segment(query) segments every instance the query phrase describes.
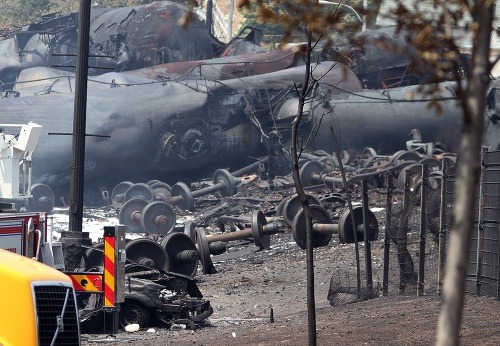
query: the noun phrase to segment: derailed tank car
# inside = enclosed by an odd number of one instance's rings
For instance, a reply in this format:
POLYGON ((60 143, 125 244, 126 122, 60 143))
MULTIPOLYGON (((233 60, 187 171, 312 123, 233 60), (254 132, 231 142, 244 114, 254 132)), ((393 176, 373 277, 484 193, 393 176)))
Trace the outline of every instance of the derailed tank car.
MULTIPOLYGON (((118 73, 107 74, 92 78, 88 88, 87 122, 86 133, 90 135, 86 138, 85 179, 102 179, 111 187, 124 180, 140 180, 159 179, 169 181, 168 176, 183 175, 190 171, 199 173, 199 167, 211 167, 232 161, 236 164, 263 153, 267 134, 263 132, 254 111, 269 114, 261 121, 272 124, 273 116, 287 99, 295 97, 294 83, 300 83, 304 70, 303 66, 274 73, 224 82, 199 80, 156 82, 135 77, 124 77, 118 73)), ((34 160, 37 168, 33 180, 56 188, 69 184, 71 156, 71 136, 74 96, 72 92, 74 80, 57 72, 57 78, 40 82, 24 84, 24 88, 16 89, 18 97, 11 96, 1 100, 0 115, 22 121, 26 119, 36 119, 44 128, 34 160)), ((325 63, 318 66, 317 71, 325 74, 324 80, 352 91, 361 91, 361 85, 355 76, 345 79, 340 68, 332 68, 333 63, 325 63)), ((37 72, 50 76, 55 71, 39 68, 37 72)))
MULTIPOLYGON (((240 164, 264 153, 270 132, 276 131, 284 145, 289 137, 291 122, 296 113, 298 101, 294 88, 302 82, 305 66, 300 66, 272 73, 222 81, 194 80, 160 82, 149 79, 117 73, 110 73, 91 78, 88 86, 87 129, 85 175, 87 180, 111 187, 124 180, 146 181, 153 179, 168 181, 193 172, 201 174, 200 168, 209 169, 222 165, 240 164)), ((459 137, 461 113, 451 90, 452 84, 447 85, 442 98, 444 113, 439 116, 429 109, 425 100, 410 100, 406 96, 412 87, 396 88, 384 91, 363 91, 361 84, 354 74, 344 74, 340 64, 331 62, 322 62, 315 69, 315 78, 322 76, 307 105, 301 131, 305 136, 319 128, 313 148, 331 151, 332 145, 328 125, 337 125, 342 149, 361 150, 365 147, 382 147, 389 152, 397 151, 413 128, 419 129, 426 142, 441 142, 459 137)), ((73 78, 56 73, 57 79, 21 84, 16 97, 10 96, 1 100, 0 116, 13 117, 18 122, 36 119, 44 128, 36 156, 35 182, 57 187, 69 185, 71 149, 71 137, 73 106, 73 78)), ((36 70, 48 77, 57 72, 51 69, 36 70)), ((456 149, 453 143, 446 143, 448 151, 456 149)))

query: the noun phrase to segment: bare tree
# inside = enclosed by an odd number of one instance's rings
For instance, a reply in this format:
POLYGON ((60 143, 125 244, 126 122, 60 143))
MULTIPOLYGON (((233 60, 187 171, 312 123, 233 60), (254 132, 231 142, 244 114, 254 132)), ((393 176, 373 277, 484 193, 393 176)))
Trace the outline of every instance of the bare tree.
POLYGON ((467 262, 473 228, 473 216, 475 195, 480 169, 480 155, 483 127, 486 95, 489 84, 489 76, 492 66, 489 60, 490 40, 493 23, 494 0, 478 0, 473 3, 462 1, 464 8, 468 9, 473 19, 472 28, 473 47, 470 66, 468 70, 466 85, 460 87, 462 100, 463 118, 463 125, 455 187, 454 206, 452 214, 452 225, 446 263, 446 273, 444 283, 444 290, 443 305, 440 313, 437 336, 437 345, 457 345, 459 341, 459 333, 464 300, 464 294, 467 262))
POLYGON ((316 345, 316 321, 314 287, 314 260, 312 234, 312 215, 308 197, 301 182, 299 174, 299 157, 308 145, 299 134, 299 127, 304 114, 304 107, 311 97, 314 86, 319 81, 313 78, 314 63, 312 59, 312 53, 322 39, 325 43, 324 47, 329 47, 331 43, 331 32, 336 31, 355 30, 360 27, 361 22, 354 22, 350 23, 345 21, 343 9, 341 4, 332 4, 332 6, 325 7, 316 0, 280 0, 269 2, 258 0, 254 4, 247 0, 242 0, 238 6, 248 8, 253 7, 256 11, 256 19, 268 23, 280 26, 283 30, 282 44, 293 40, 299 42, 297 48, 303 53, 305 66, 304 73, 304 79, 301 85, 295 85, 298 98, 298 109, 291 125, 291 143, 290 147, 292 168, 292 172, 296 191, 303 209, 306 221, 306 251, 307 273, 307 299, 308 321, 308 345, 316 345))
POLYGON ((309 91, 310 68, 311 62, 310 58, 311 42, 311 37, 309 34, 306 49, 306 65, 303 85, 299 92, 299 104, 296 116, 292 123, 291 148, 292 170, 295 187, 305 214, 306 224, 306 252, 307 274, 307 296, 308 318, 308 337, 309 345, 316 345, 316 322, 314 288, 314 266, 312 240, 312 217, 308 199, 300 180, 298 163, 299 159, 297 151, 298 147, 298 130, 303 113, 306 97, 309 91))
MULTIPOLYGON (((495 0, 468 1, 464 0, 435 1, 424 0, 408 1, 397 0, 392 14, 396 17, 399 32, 406 30, 408 39, 417 52, 417 57, 425 66, 432 67, 432 71, 427 71, 428 82, 436 82, 446 77, 456 82, 456 94, 463 112, 461 137, 455 185, 454 205, 452 213, 452 223, 446 261, 446 272, 444 283, 443 303, 440 314, 437 332, 437 345, 457 345, 459 341, 459 333, 463 306, 467 263, 473 228, 474 205, 480 169, 480 155, 482 139, 486 96, 490 81, 489 76, 494 63, 489 61, 490 51, 490 40, 493 27, 495 0), (472 42, 470 61, 466 64, 465 69, 461 68, 460 49, 454 34, 454 29, 459 29, 463 32, 470 31, 472 42), (424 11, 424 5, 428 9, 432 7, 432 11, 424 11)), ((430 105, 439 110, 439 104, 436 100, 430 105)), ((440 85, 434 84, 436 89, 440 85)))

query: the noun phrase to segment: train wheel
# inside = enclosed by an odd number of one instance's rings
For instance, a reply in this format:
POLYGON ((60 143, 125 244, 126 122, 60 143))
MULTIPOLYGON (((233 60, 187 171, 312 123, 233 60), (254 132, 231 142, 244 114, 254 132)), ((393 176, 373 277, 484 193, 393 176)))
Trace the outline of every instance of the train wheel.
POLYGON ((31 197, 25 201, 25 206, 28 212, 44 212, 51 213, 55 205, 55 197, 53 192, 50 187, 44 184, 34 184, 31 188, 31 197))

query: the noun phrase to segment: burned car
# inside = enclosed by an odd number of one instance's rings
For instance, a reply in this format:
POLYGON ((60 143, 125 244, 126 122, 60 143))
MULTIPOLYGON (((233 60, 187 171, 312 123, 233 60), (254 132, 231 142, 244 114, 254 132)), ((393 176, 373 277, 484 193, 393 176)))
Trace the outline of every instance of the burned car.
MULTIPOLYGON (((208 317, 214 312, 208 300, 204 299, 194 279, 190 277, 174 273, 165 272, 157 269, 130 263, 126 267, 125 284, 125 302, 120 304, 119 323, 122 328, 130 324, 137 324, 141 327, 146 327, 159 322, 165 325, 184 324, 190 329, 194 329, 203 325, 208 317)), ((77 296, 80 306, 80 317, 82 329, 86 332, 98 332, 103 326, 103 313, 100 307, 102 304, 99 295, 79 292, 77 296)), ((93 268, 98 271, 103 268, 93 268)))

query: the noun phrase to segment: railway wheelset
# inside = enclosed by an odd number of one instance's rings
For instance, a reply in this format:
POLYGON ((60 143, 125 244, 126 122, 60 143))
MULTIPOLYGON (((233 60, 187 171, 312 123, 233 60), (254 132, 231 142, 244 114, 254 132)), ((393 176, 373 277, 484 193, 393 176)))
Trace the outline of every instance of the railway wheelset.
MULTIPOLYGON (((218 218, 218 225, 237 221, 245 227, 232 231, 207 235, 205 229, 190 222, 182 226, 176 225, 176 215, 172 207, 168 203, 160 201, 150 202, 142 198, 133 198, 123 204, 119 213, 120 223, 124 224, 129 232, 138 233, 146 233, 148 236, 127 241, 125 246, 127 261, 148 267, 191 277, 195 276, 201 261, 203 274, 217 273, 211 257, 225 252, 229 243, 244 240, 251 240, 258 248, 265 249, 270 247, 272 235, 291 231, 294 240, 301 249, 306 249, 306 217, 298 196, 293 195, 284 199, 276 209, 271 211, 274 215, 268 216, 262 210, 253 210, 250 215, 227 215, 218 218)), ((335 234, 341 243, 351 243, 364 240, 365 229, 369 241, 377 240, 379 229, 377 219, 370 210, 363 211, 362 206, 357 206, 350 210, 345 207, 339 218, 332 218, 327 210, 322 207, 322 201, 327 200, 343 206, 343 198, 338 194, 330 194, 320 199, 312 195, 307 195, 311 209, 313 225, 313 247, 327 246, 335 234)), ((103 257, 97 254, 102 251, 102 244, 97 244, 87 250, 85 267, 100 266, 103 257)))
MULTIPOLYGON (((193 211, 195 198, 217 192, 223 196, 233 196, 236 192, 236 188, 241 179, 223 169, 215 171, 212 185, 192 192, 185 183, 177 183, 171 187, 159 181, 151 181, 146 184, 135 184, 124 182, 116 186, 112 194, 113 207, 119 208, 119 220, 131 232, 148 234, 148 238, 134 240, 126 244, 127 256, 130 261, 151 264, 160 269, 191 276, 195 275, 199 262, 201 262, 204 274, 216 273, 211 257, 225 252, 230 242, 249 240, 262 249, 269 248, 271 235, 290 230, 297 245, 302 249, 306 249, 306 216, 299 199, 296 194, 283 199, 276 209, 263 212, 257 209, 249 215, 225 216, 219 217, 217 224, 222 231, 224 223, 235 222, 244 226, 232 231, 207 235, 204 228, 190 222, 182 227, 176 226, 176 215, 174 208, 193 211)), ((345 208, 345 200, 340 193, 330 193, 319 198, 307 194, 313 225, 312 243, 313 247, 327 246, 335 234, 341 243, 352 243, 356 241, 364 241, 365 236, 371 241, 378 239, 378 222, 375 216, 369 209, 358 206, 351 209, 345 208), (321 205, 332 202, 336 207, 342 207, 343 211, 339 216, 331 217, 329 212, 321 205)), ((386 159, 391 163, 380 171, 361 174, 349 180, 348 184, 357 184, 359 180, 366 179, 380 185, 381 176, 386 173, 396 173, 410 170, 418 155, 403 151, 386 159)), ((319 162, 309 161, 300 170, 301 179, 308 185, 324 182, 330 185, 343 185, 340 179, 322 175, 322 166, 319 162)))
MULTIPOLYGON (((304 211, 300 206, 300 201, 296 195, 285 201, 281 216, 268 217, 260 210, 252 211, 251 216, 246 218, 247 227, 231 232, 207 235, 202 227, 196 229, 196 242, 204 274, 211 274, 216 272, 211 259, 211 255, 218 255, 220 247, 211 245, 246 239, 251 239, 255 245, 262 249, 269 249, 271 235, 285 232, 290 229, 294 240, 301 249, 306 249, 306 216, 304 211), (291 220, 289 216, 295 209, 295 215, 291 220)), ((360 206, 353 208, 352 212, 348 209, 344 210, 338 220, 332 219, 327 210, 319 204, 310 204, 313 225, 312 244, 314 248, 327 246, 335 233, 341 243, 352 243, 364 240, 365 228, 369 242, 378 239, 379 226, 376 217, 370 210, 365 210, 367 215, 363 216, 363 208, 360 206)), ((234 217, 226 217, 225 220, 237 220, 242 218, 234 217)))
POLYGON ((120 209, 130 201, 137 198, 143 199, 149 202, 160 201, 182 210, 195 211, 195 198, 205 196, 214 193, 218 193, 223 196, 231 196, 237 193, 237 186, 240 182, 240 179, 234 176, 228 171, 224 169, 219 169, 214 172, 213 185, 193 191, 183 182, 178 182, 172 186, 157 180, 152 180, 146 183, 138 183, 134 184, 128 181, 120 182, 113 190, 111 196, 111 202, 114 208, 120 209))
MULTIPOLYGON (((192 211, 195 209, 195 199, 215 192, 222 196, 232 196, 236 194, 238 185, 243 182, 244 177, 237 178, 244 172, 248 172, 247 168, 232 173, 223 169, 217 170, 214 174, 212 185, 193 191, 184 183, 178 182, 172 186, 157 180, 136 184, 126 181, 117 185, 111 195, 112 206, 119 210, 119 222, 124 224, 129 232, 146 234, 147 238, 141 238, 130 241, 126 244, 127 257, 129 261, 188 276, 194 276, 201 261, 204 274, 216 273, 211 257, 220 255, 227 251, 228 243, 249 240, 259 248, 266 249, 270 247, 271 235, 291 231, 295 243, 302 249, 306 249, 306 216, 299 199, 296 194, 283 199, 277 207, 266 211, 255 210, 249 215, 225 215, 218 218, 216 223, 224 232, 226 223, 237 223, 240 227, 232 227, 231 231, 207 235, 204 227, 198 227, 193 223, 188 223, 182 226, 176 225, 176 209, 192 211)), ((378 239, 379 226, 375 215, 367 208, 359 206, 349 209, 345 207, 345 199, 341 194, 333 192, 319 197, 307 194, 312 220, 312 247, 320 247, 328 245, 335 234, 341 243, 351 243, 365 240, 365 236, 371 241, 378 239), (335 211, 335 218, 322 206, 326 204, 335 211), (342 208, 342 212, 337 214, 337 208, 342 208)), ((355 185, 364 179, 370 184, 379 187, 383 186, 386 173, 398 176, 397 184, 401 189, 404 184, 403 178, 409 174, 418 178, 422 165, 426 166, 432 178, 440 173, 440 162, 433 158, 423 158, 416 152, 402 150, 391 156, 383 157, 368 148, 366 155, 377 163, 375 171, 369 167, 347 181, 348 186, 355 185)), ((305 187, 320 184, 343 187, 344 183, 340 178, 333 177, 325 173, 323 165, 317 161, 311 160, 303 164, 300 171, 300 177, 305 187)), ((88 259, 92 263, 93 249, 89 249, 88 259)), ((255 164, 247 167, 254 170, 255 164)))

